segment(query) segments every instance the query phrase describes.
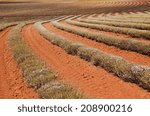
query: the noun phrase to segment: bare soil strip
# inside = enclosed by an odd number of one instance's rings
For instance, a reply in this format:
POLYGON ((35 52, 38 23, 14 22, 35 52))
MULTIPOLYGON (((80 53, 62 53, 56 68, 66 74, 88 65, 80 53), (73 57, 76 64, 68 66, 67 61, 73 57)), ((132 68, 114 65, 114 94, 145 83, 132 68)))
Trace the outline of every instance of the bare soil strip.
POLYGON ((129 83, 125 82, 113 75, 107 72, 103 69, 99 67, 96 67, 85 61, 76 56, 69 55, 62 49, 61 48, 51 44, 51 43, 44 38, 36 31, 32 25, 30 25, 25 27, 24 26, 22 34, 26 42, 30 45, 34 52, 38 55, 52 68, 58 73, 58 79, 62 80, 83 92, 88 98, 150 98, 150 93, 134 84, 129 83))
POLYGON ((124 58, 129 61, 142 65, 150 66, 150 57, 140 54, 138 54, 138 53, 125 50, 121 50, 118 48, 113 46, 109 46, 105 44, 97 42, 93 40, 87 39, 87 38, 76 35, 62 30, 56 28, 49 23, 44 24, 44 26, 49 30, 57 34, 70 39, 74 41, 77 41, 81 43, 85 44, 94 48, 96 48, 100 50, 108 53, 111 54, 118 56, 120 56, 124 58))
POLYGON ((28 86, 24 80, 20 70, 19 69, 11 53, 11 51, 8 45, 7 40, 11 29, 9 28, 8 28, 1 32, 0 33, 0 98, 18 98, 38 98, 38 96, 37 94, 32 88, 28 87, 28 86))

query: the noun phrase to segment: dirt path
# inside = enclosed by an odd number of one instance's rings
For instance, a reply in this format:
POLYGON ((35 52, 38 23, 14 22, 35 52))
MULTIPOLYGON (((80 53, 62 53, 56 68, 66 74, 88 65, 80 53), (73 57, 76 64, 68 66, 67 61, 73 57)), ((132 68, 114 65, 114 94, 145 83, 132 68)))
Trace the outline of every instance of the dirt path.
POLYGON ((109 46, 103 43, 97 42, 93 40, 88 39, 74 34, 61 30, 56 28, 49 23, 44 24, 44 26, 49 30, 62 36, 70 39, 74 41, 78 41, 79 42, 87 45, 98 49, 107 53, 112 54, 118 56, 120 56, 124 58, 129 61, 142 65, 150 66, 150 57, 146 56, 147 55, 138 54, 138 53, 125 50, 122 50, 118 48, 113 46, 109 46))
POLYGON ((128 83, 125 82, 110 73, 107 72, 103 69, 99 67, 96 67, 85 61, 76 56, 69 55, 62 49, 61 48, 51 44, 51 43, 44 38, 36 31, 32 25, 30 25, 25 27, 24 26, 22 34, 25 40, 31 47, 34 51, 37 54, 54 70, 58 73, 58 79, 65 81, 65 83, 69 83, 70 84, 74 87, 78 89, 86 95, 87 97, 92 98, 150 98, 150 93, 134 84, 128 83))
POLYGON ((8 42, 7 40, 10 33, 10 28, 9 28, 1 32, 0 33, 0 98, 38 98, 38 95, 32 90, 34 89, 29 88, 25 82, 21 73, 16 63, 11 54, 10 50, 8 46, 8 42))

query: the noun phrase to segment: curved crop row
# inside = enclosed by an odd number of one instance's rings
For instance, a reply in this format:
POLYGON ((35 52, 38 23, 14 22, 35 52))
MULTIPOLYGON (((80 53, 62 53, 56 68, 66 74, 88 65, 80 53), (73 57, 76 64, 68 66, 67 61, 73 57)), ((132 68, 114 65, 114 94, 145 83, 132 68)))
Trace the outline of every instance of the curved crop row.
POLYGON ((150 90, 150 77, 149 79, 150 72, 150 68, 142 66, 129 62, 121 57, 116 56, 108 54, 102 51, 92 48, 80 43, 76 42, 74 42, 68 39, 51 32, 41 25, 41 22, 37 22, 39 23, 35 23, 35 27, 42 36, 44 37, 53 44, 58 46, 62 48, 68 53, 73 55, 77 55, 83 59, 93 63, 94 65, 103 67, 104 68, 108 71, 109 71, 115 74, 121 78, 127 81, 133 82, 138 84, 144 88, 148 88, 146 89, 150 90))
POLYGON ((131 16, 127 16, 127 18, 144 18, 142 19, 146 18, 149 19, 150 18, 149 14, 144 14, 146 15, 137 15, 133 16, 135 15, 131 16))
POLYGON ((6 28, 12 26, 17 25, 17 23, 6 23, 8 24, 3 23, 5 24, 0 24, 0 31, 1 31, 6 28))
POLYGON ((104 21, 100 20, 102 21, 95 20, 91 20, 87 18, 88 19, 83 19, 79 18, 81 19, 77 19, 78 21, 90 23, 97 24, 110 25, 108 26, 122 27, 133 28, 145 30, 150 30, 150 25, 148 24, 141 24, 137 23, 125 22, 119 22, 121 23, 110 21, 112 22, 108 21, 104 21))
POLYGON ((126 23, 137 23, 135 24, 141 23, 146 24, 150 24, 150 21, 139 20, 135 19, 131 20, 127 19, 119 19, 111 18, 107 18, 101 17, 103 18, 98 18, 90 17, 89 19, 93 20, 102 21, 107 21, 111 22, 109 21, 114 22, 123 23, 121 22, 126 23))
MULTIPOLYGON (((134 17, 127 17, 123 15, 124 16, 111 16, 112 19, 116 19, 125 20, 132 20, 145 21, 150 21, 150 18, 142 17, 144 16, 134 17)), ((109 18, 110 18, 110 17, 109 16, 109 18)))
POLYGON ((131 6, 139 6, 143 5, 147 3, 147 1, 138 1, 124 0, 106 0, 108 1, 104 0, 79 0, 81 1, 85 2, 84 1, 92 3, 92 2, 96 3, 100 3, 100 5, 104 6, 102 7, 107 6, 112 6, 110 7, 119 6, 124 6, 122 7, 131 6))
POLYGON ((12 48, 13 55, 19 66, 28 84, 33 87, 38 91, 40 97, 45 98, 79 98, 81 97, 79 93, 69 86, 61 82, 56 80, 55 74, 46 66, 44 62, 39 59, 32 51, 29 46, 25 43, 21 36, 21 33, 22 27, 26 25, 26 23, 22 23, 15 27, 14 27, 9 38, 9 43, 11 50, 12 48))
MULTIPOLYGON (((129 11, 131 12, 125 12, 124 11, 123 16, 134 18, 132 17, 141 17, 139 18, 145 17, 149 17, 150 12, 149 11, 139 12, 135 12, 129 11)), ((117 15, 120 17, 121 17, 121 15, 117 15)))
POLYGON ((135 29, 131 28, 116 27, 105 25, 93 24, 89 24, 88 21, 84 21, 84 23, 82 20, 74 21, 68 21, 67 19, 67 22, 78 26, 90 28, 104 31, 113 32, 122 34, 126 34, 131 36, 133 37, 137 37, 146 39, 150 39, 150 31, 144 30, 135 29), (83 22, 78 22, 78 21, 82 21, 83 22))
POLYGON ((66 25, 59 23, 55 21, 56 22, 51 22, 54 26, 60 29, 65 30, 72 33, 77 34, 84 37, 94 40, 96 40, 98 42, 102 42, 106 44, 115 46, 119 48, 127 50, 136 51, 136 52, 148 55, 150 55, 150 44, 148 43, 136 40, 132 40, 125 38, 116 37, 101 33, 96 32, 92 32, 92 33, 89 31, 85 29, 80 30, 75 27, 69 26, 71 25, 66 25))
MULTIPOLYGON (((149 15, 150 13, 148 12, 143 12, 145 13, 141 12, 143 13, 139 12, 141 13, 135 12, 137 13, 133 12, 130 12, 123 15, 127 17, 127 18, 131 18, 129 17, 134 18, 149 18, 150 16, 149 15)), ((120 15, 119 17, 121 17, 120 15)))

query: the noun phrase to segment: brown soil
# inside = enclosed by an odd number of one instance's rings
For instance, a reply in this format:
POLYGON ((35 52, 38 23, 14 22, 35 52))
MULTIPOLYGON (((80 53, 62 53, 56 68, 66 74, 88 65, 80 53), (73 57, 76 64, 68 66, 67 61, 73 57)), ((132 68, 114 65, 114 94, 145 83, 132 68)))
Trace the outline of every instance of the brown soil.
MULTIPOLYGON (((141 1, 140 0, 141 4, 139 4, 136 2, 134 2, 130 5, 124 5, 122 1, 122 3, 117 5, 117 3, 111 4, 113 3, 105 3, 105 5, 103 4, 104 5, 97 3, 88 3, 82 2, 84 3, 78 2, 73 3, 59 2, 55 2, 35 3, 36 1, 34 0, 33 2, 29 3, 24 1, 23 3, 19 2, 13 3, 13 1, 9 2, 10 1, 6 1, 2 3, 0 1, 0 12, 1 10, 0 17, 0 21, 5 22, 16 21, 21 20, 38 19, 45 19, 45 17, 60 16, 65 15, 90 14, 97 13, 97 14, 101 13, 105 13, 112 12, 110 13, 119 12, 124 12, 137 11, 142 12, 148 10, 150 8, 147 2, 141 1), (132 5, 135 3, 137 5, 132 5), (40 11, 39 9, 40 7, 40 11)), ((52 0, 55 1, 57 0, 52 0)), ((47 1, 49 0, 45 0, 47 1)))
POLYGON ((150 98, 150 93, 134 84, 125 82, 110 73, 107 72, 103 69, 99 67, 96 67, 85 61, 76 56, 69 55, 62 49, 52 44, 44 38, 34 29, 33 25, 29 25, 25 27, 24 26, 22 34, 26 42, 30 45, 34 52, 40 56, 50 67, 58 73, 58 78, 59 80, 63 80, 64 82, 69 84, 78 89, 82 92, 89 98, 150 98))
POLYGON ((147 4, 148 1, 144 0, 146 1, 137 1, 139 0, 133 1, 112 1, 114 0, 110 1, 94 1, 90 0, 92 1, 85 0, 84 3, 87 4, 85 3, 96 4, 97 2, 97 6, 104 6, 102 7, 107 6, 115 7, 118 6, 138 6, 142 5, 147 4))
POLYGON ((72 40, 74 41, 78 41, 79 42, 87 45, 91 47, 96 48, 100 50, 108 53, 111 54, 118 56, 120 56, 129 61, 142 65, 150 66, 150 57, 145 55, 139 54, 138 53, 125 50, 122 50, 118 48, 113 46, 109 46, 103 43, 98 42, 88 39, 87 38, 76 35, 62 30, 56 28, 49 23, 44 24, 44 26, 49 30, 57 34, 72 40))
POLYGON ((20 70, 19 69, 15 61, 12 56, 11 51, 8 46, 7 40, 10 33, 10 28, 8 28, 1 32, 0 33, 0 98, 38 98, 38 96, 37 94, 32 88, 28 87, 28 86, 24 80, 20 70))

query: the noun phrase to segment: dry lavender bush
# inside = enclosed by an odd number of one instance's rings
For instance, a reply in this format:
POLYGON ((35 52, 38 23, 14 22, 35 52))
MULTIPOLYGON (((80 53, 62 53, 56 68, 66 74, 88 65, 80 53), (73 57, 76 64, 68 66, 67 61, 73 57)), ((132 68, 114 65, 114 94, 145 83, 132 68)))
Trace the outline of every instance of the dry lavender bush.
POLYGON ((108 71, 113 73, 124 80, 136 83, 142 87, 147 89, 150 90, 150 67, 142 66, 132 63, 126 60, 121 57, 116 56, 108 54, 102 51, 92 48, 80 43, 72 41, 68 39, 55 34, 49 31, 44 27, 42 26, 42 22, 37 22, 39 23, 35 23, 35 27, 42 36, 44 37, 53 44, 58 46, 62 48, 67 52, 74 55, 77 55, 86 60, 93 63, 94 65, 103 67, 104 68, 108 71))

